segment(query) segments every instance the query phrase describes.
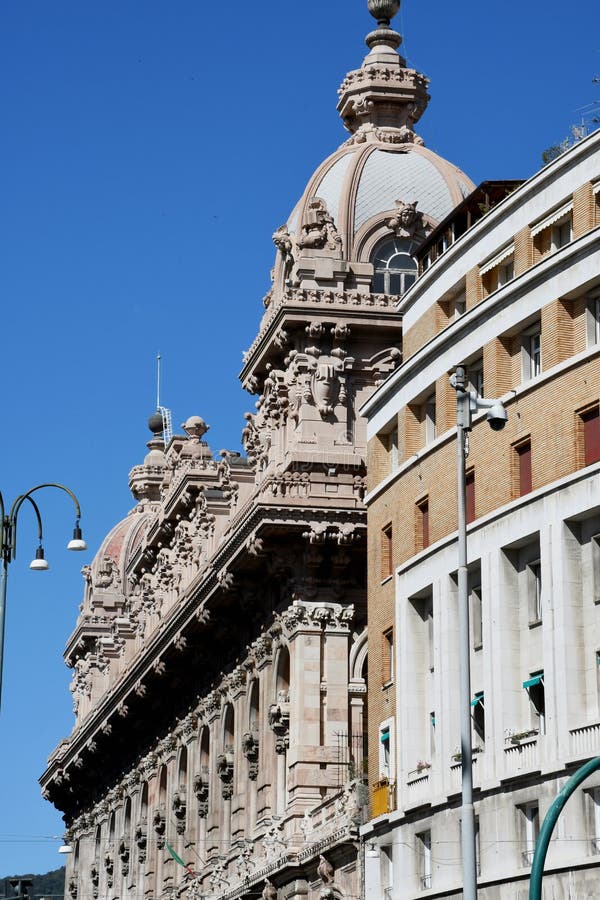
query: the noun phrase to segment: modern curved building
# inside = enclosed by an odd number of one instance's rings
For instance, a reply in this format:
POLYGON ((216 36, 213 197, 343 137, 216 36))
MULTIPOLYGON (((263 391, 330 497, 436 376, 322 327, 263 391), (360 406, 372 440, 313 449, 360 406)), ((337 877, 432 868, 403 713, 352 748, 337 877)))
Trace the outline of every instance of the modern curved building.
POLYGON ((340 90, 339 111, 351 137, 314 174, 288 222, 275 231, 276 261, 259 332, 245 356, 241 382, 256 401, 256 413, 247 413, 242 435, 245 456, 228 450, 216 457, 205 442, 206 424, 197 416, 186 421, 183 434, 164 442, 162 415, 152 416, 148 456, 129 473, 135 507, 109 534, 85 575, 85 591, 79 619, 67 646, 76 719, 72 733, 54 750, 42 779, 43 792, 64 814, 73 851, 67 863, 67 897, 73 900, 167 900, 175 897, 355 900, 362 893, 363 875, 358 828, 367 816, 363 750, 367 728, 366 531, 367 429, 357 410, 401 363, 401 325, 395 303, 417 278, 416 249, 474 188, 464 174, 425 148, 413 129, 427 102, 426 81, 397 54, 400 39, 388 21, 400 4, 369 0, 379 24, 367 37, 369 51, 360 69, 349 73, 340 90))
MULTIPOLYGON (((461 769, 457 555, 456 393, 448 380, 457 365, 466 365, 474 391, 504 401, 509 419, 503 431, 489 429, 484 412, 475 417, 469 438, 466 482, 470 623, 471 707, 479 895, 487 900, 526 898, 534 848, 542 820, 570 774, 600 751, 600 131, 582 140, 481 216, 483 187, 454 210, 419 248, 419 276, 395 307, 403 329, 403 362, 360 410, 368 419, 369 468, 368 481, 369 765, 372 821, 364 828, 367 898, 461 897, 461 769)), ((547 856, 544 896, 582 899, 600 896, 600 777, 597 773, 576 792, 561 816, 547 856)))

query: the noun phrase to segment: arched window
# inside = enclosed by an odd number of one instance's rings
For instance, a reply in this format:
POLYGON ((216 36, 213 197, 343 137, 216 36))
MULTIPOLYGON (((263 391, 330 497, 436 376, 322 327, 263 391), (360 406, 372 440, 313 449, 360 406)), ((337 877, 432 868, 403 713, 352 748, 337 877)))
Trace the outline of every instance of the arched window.
POLYGON ((409 240, 397 238, 391 238, 378 245, 372 257, 374 272, 372 287, 374 293, 383 293, 402 296, 416 280, 417 274, 417 264, 411 253, 413 242, 409 240))

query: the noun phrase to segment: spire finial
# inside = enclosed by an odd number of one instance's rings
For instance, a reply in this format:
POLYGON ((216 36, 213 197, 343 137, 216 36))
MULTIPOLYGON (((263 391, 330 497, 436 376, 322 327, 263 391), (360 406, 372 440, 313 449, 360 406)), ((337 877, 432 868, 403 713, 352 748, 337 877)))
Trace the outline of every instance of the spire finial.
POLYGON ((368 9, 372 16, 377 19, 379 26, 389 27, 391 20, 398 12, 400 8, 400 0, 368 0, 368 9))

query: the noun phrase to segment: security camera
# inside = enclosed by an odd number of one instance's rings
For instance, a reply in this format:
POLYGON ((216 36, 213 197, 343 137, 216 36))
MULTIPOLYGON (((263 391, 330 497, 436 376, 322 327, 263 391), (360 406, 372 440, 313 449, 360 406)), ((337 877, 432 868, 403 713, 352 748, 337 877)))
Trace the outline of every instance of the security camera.
POLYGON ((508 419, 507 411, 504 406, 500 401, 496 401, 488 410, 486 416, 488 422, 492 430, 499 431, 504 428, 508 419))

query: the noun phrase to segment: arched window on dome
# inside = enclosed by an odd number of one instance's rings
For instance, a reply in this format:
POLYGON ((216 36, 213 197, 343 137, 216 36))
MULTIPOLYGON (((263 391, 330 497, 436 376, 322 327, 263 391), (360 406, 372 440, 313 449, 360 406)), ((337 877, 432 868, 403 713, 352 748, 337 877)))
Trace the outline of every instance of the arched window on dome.
POLYGON ((410 253, 414 245, 412 241, 398 238, 387 239, 376 247, 371 260, 374 267, 372 289, 374 293, 383 293, 402 296, 416 280, 417 274, 417 262, 410 253))

